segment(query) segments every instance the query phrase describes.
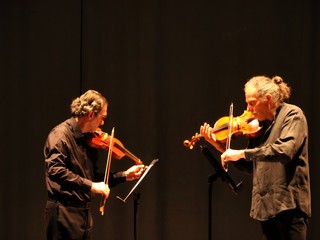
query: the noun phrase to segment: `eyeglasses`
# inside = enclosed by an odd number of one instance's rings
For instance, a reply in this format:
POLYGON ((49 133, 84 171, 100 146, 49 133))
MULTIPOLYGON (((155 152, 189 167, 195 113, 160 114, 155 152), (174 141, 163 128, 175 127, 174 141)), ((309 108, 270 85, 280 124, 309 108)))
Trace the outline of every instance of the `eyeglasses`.
POLYGON ((96 113, 104 120, 105 120, 107 116, 105 115, 103 115, 99 113, 96 113))

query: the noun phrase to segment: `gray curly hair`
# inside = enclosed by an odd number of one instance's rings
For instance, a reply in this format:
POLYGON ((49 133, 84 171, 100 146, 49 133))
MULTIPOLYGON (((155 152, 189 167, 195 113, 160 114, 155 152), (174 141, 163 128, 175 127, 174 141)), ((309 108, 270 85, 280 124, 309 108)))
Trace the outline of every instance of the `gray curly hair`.
POLYGON ((72 117, 77 117, 84 116, 91 111, 97 114, 99 113, 104 105, 108 103, 106 99, 102 94, 97 91, 93 90, 89 90, 85 92, 85 93, 73 100, 70 106, 71 113, 72 117))
POLYGON ((257 98, 263 98, 268 94, 272 95, 273 97, 273 102, 275 103, 279 101, 279 103, 280 103, 284 102, 290 98, 291 92, 291 87, 286 83, 284 81, 280 76, 275 76, 271 78, 264 76, 255 76, 248 80, 244 87, 244 89, 245 93, 247 89, 252 88, 256 89, 257 91, 257 98))

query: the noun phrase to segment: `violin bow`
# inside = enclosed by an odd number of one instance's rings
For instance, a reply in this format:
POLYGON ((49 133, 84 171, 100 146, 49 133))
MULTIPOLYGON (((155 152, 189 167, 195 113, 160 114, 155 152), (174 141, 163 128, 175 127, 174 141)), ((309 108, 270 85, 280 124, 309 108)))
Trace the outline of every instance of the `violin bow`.
MULTIPOLYGON (((228 131, 228 135, 226 143, 226 149, 230 149, 232 133, 233 121, 233 103, 231 102, 229 110, 229 116, 228 131)), ((225 169, 227 172, 228 170, 228 166, 226 162, 225 169)))
MULTIPOLYGON (((114 136, 114 129, 113 127, 110 138, 108 154, 107 158, 106 167, 104 178, 104 183, 107 184, 108 184, 110 168, 111 164, 112 156, 112 152, 114 136)), ((106 197, 102 196, 100 204, 100 208, 99 208, 101 215, 104 215, 104 210, 106 201, 106 197)))

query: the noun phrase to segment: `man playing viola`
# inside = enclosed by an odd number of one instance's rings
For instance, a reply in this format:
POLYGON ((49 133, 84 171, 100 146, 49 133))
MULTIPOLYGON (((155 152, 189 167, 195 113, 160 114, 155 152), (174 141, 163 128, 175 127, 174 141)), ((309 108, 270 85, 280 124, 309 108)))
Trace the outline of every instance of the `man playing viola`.
POLYGON ((98 128, 103 125, 107 114, 108 103, 105 97, 98 92, 93 90, 89 90, 71 102, 71 118, 66 120, 53 128, 50 132, 45 143, 44 149, 45 165, 45 175, 48 198, 45 209, 46 240, 79 239, 90 239, 93 222, 89 208, 90 202, 96 194, 102 195, 104 198, 108 198, 111 188, 122 182, 134 180, 140 178, 145 168, 145 165, 135 165, 125 171, 120 172, 110 173, 107 185, 104 181, 104 175, 97 171, 98 150, 88 145, 85 136, 86 133, 93 133, 98 128))
POLYGON ((245 85, 244 89, 247 108, 263 126, 263 132, 258 136, 249 138, 248 148, 239 150, 226 148, 221 142, 217 141, 211 127, 206 123, 200 127, 200 132, 208 142, 221 152, 221 163, 223 167, 230 161, 240 169, 253 174, 252 202, 250 216, 261 223, 263 239, 272 240, 280 239, 285 240, 306 240, 308 219, 311 215, 311 199, 308 152, 308 128, 307 121, 303 112, 299 107, 285 102, 290 97, 291 89, 278 75, 272 78, 262 76, 257 76, 250 79, 245 85))

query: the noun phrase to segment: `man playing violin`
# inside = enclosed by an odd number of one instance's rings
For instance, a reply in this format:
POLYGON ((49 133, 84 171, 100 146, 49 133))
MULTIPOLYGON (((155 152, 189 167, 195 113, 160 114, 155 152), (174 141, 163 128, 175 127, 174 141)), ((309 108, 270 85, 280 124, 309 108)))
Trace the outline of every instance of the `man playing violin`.
POLYGON ((98 173, 96 163, 98 159, 98 149, 90 146, 86 141, 85 134, 94 132, 98 128, 103 125, 107 114, 107 109, 108 103, 105 97, 98 92, 93 90, 89 90, 71 102, 71 118, 66 120, 55 127, 50 132, 44 145, 45 169, 45 175, 48 198, 45 209, 46 239, 50 240, 67 239, 90 239, 91 232, 93 224, 92 218, 89 208, 90 202, 96 193, 103 196, 105 199, 109 196, 111 188, 118 184, 127 181, 131 181, 140 178, 145 168, 145 165, 135 165, 125 171, 110 173, 108 184, 104 182, 104 174, 98 173))
POLYGON ((287 240, 306 240, 308 219, 311 215, 311 198, 308 153, 308 128, 307 121, 303 112, 299 107, 286 103, 291 94, 291 88, 278 76, 271 78, 263 76, 257 76, 250 79, 244 86, 245 97, 247 108, 263 126, 261 135, 249 138, 248 148, 239 150, 227 149, 222 142, 217 141, 211 127, 206 123, 200 127, 200 132, 208 142, 221 152, 221 163, 224 168, 229 161, 241 170, 245 170, 253 174, 253 180, 252 199, 250 215, 253 219, 260 221, 262 229, 263 239, 272 240, 280 239, 287 240))

